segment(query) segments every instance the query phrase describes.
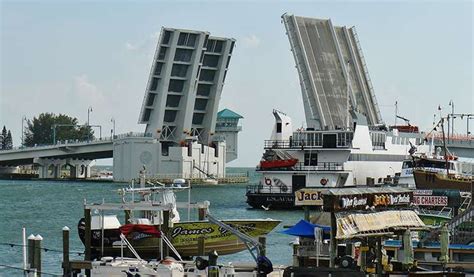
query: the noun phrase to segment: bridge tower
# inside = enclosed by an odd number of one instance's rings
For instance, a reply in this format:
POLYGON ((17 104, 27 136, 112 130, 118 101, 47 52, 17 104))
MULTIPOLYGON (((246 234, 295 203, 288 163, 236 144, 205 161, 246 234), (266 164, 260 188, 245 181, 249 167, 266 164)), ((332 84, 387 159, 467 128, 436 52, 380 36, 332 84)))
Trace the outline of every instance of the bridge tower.
POLYGON ((330 19, 319 19, 296 16, 283 13, 282 18, 295 60, 301 86, 306 120, 308 128, 320 129, 351 128, 352 122, 350 111, 355 111, 365 116, 370 125, 381 124, 382 120, 360 44, 354 27, 349 28, 334 26, 330 19))

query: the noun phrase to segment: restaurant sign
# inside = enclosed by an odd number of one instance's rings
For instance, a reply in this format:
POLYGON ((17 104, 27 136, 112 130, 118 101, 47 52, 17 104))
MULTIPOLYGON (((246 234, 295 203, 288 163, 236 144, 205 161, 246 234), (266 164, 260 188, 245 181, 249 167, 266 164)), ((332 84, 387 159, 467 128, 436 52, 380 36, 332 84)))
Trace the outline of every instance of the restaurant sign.
POLYGON ((413 202, 415 205, 422 206, 447 206, 448 204, 448 197, 446 196, 431 196, 423 195, 425 196, 415 195, 413 198, 413 202))
POLYGON ((295 192, 295 206, 323 206, 322 190, 313 189, 309 189, 305 188, 306 189, 301 189, 295 192))
POLYGON ((375 192, 377 193, 363 191, 360 193, 354 193, 342 195, 324 195, 324 206, 326 211, 334 211, 336 212, 346 210, 364 210, 370 208, 386 208, 404 206, 408 206, 412 202, 413 196, 412 192, 375 192))

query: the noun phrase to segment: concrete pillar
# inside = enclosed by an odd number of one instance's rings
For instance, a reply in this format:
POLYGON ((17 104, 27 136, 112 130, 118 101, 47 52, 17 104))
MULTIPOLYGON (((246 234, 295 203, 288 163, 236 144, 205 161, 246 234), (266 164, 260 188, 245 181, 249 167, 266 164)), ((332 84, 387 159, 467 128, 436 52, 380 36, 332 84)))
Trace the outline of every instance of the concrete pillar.
POLYGON ((33 162, 34 162, 34 164, 38 165, 39 177, 39 178, 46 179, 53 179, 60 178, 61 172, 61 168, 66 164, 66 160, 62 159, 57 159, 39 158, 35 158, 33 162))

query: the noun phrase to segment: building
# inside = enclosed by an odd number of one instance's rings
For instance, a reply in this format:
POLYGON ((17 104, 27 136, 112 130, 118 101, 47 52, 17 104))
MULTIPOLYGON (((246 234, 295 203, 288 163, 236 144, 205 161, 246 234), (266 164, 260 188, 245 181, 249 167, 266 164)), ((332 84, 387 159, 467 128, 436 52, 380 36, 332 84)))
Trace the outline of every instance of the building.
POLYGON ((224 109, 217 113, 217 122, 215 127, 216 137, 219 137, 219 140, 224 140, 226 143, 226 163, 237 159, 238 153, 238 133, 243 129, 239 124, 239 120, 243 118, 242 116, 229 109, 224 109))

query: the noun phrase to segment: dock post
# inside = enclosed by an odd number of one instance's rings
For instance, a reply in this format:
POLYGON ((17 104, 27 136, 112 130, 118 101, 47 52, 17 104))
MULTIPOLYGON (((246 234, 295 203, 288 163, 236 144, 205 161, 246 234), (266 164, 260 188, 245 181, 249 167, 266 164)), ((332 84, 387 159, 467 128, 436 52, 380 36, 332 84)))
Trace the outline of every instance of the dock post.
POLYGON ((335 261, 337 254, 337 248, 336 231, 337 227, 336 224, 336 220, 335 213, 333 212, 331 212, 331 221, 330 240, 330 259, 329 263, 331 268, 334 268, 335 266, 335 261))
POLYGON ((35 237, 32 233, 28 238, 28 260, 27 265, 28 263, 28 269, 30 269, 34 267, 34 251, 35 241, 35 237))
POLYGON ((382 269, 383 269, 382 262, 382 239, 380 235, 377 239, 377 244, 376 257, 377 261, 376 268, 377 276, 383 276, 382 269))
POLYGON ((206 276, 211 277, 219 277, 219 268, 217 265, 218 254, 215 250, 210 252, 209 253, 209 258, 208 275, 206 276))
POLYGON ((310 219, 310 210, 309 206, 303 206, 304 212, 304 219, 307 221, 311 220, 310 219))
POLYGON ((205 219, 206 212, 206 208, 201 208, 201 206, 198 210, 198 219, 201 221, 205 219))
POLYGON ((205 240, 204 236, 200 236, 199 238, 198 236, 198 256, 204 256, 205 254, 205 240))
POLYGON ((130 220, 131 216, 129 215, 131 215, 131 211, 130 210, 126 210, 124 211, 125 217, 125 224, 128 224, 130 220))
POLYGON ((34 267, 37 271, 37 276, 40 277, 41 277, 41 248, 42 240, 43 240, 42 236, 38 234, 35 238, 34 243, 34 267))
MULTIPOLYGON (((85 227, 85 253, 84 260, 87 261, 91 261, 91 213, 90 209, 84 209, 85 227)), ((90 277, 90 269, 86 269, 85 272, 86 276, 90 277)))
MULTIPOLYGON (((170 212, 169 210, 165 210, 164 212, 163 210, 163 221, 161 227, 162 232, 168 237, 169 233, 170 212)), ((169 256, 169 248, 167 244, 164 244, 163 247, 163 255, 164 257, 169 256)))
POLYGON ((262 256, 266 256, 266 237, 264 236, 259 236, 258 239, 259 244, 260 242, 259 248, 261 257, 262 256))
POLYGON ((62 262, 63 274, 64 276, 68 276, 69 274, 69 233, 70 229, 66 226, 62 228, 63 240, 63 264, 62 262))

